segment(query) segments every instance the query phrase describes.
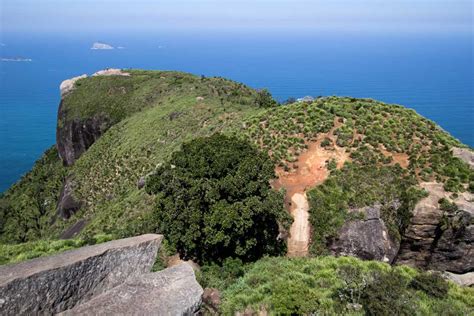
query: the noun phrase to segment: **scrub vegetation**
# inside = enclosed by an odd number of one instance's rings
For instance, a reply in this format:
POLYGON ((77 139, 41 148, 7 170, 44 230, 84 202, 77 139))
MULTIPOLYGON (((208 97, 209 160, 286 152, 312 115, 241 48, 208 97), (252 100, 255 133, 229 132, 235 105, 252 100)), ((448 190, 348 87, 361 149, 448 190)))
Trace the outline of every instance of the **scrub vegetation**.
MULTIPOLYGON (((426 194, 418 186, 419 182, 437 181, 454 195, 473 190, 474 173, 467 164, 452 155, 452 148, 464 146, 432 122, 401 106, 384 104, 373 100, 342 97, 319 98, 313 101, 278 105, 266 90, 254 90, 242 84, 218 77, 209 78, 176 72, 130 70, 131 76, 94 77, 78 80, 76 89, 62 101, 67 113, 64 122, 99 115, 114 123, 72 166, 64 167, 55 148, 48 149, 31 170, 0 197, 0 264, 11 263, 103 241, 153 232, 166 235, 166 251, 160 254, 154 269, 164 268, 167 254, 178 252, 182 258, 192 258, 202 265, 199 280, 203 286, 218 288, 222 295, 221 314, 267 311, 272 314, 468 315, 473 309, 473 291, 446 282, 438 276, 404 267, 391 267, 383 263, 321 256, 327 254, 326 245, 343 223, 353 217, 352 209, 381 204, 381 215, 392 237, 399 240, 409 222, 415 203, 426 194), (291 172, 298 168, 297 160, 310 146, 319 150, 344 152, 344 162, 332 158, 325 162, 329 175, 321 185, 307 189, 312 236, 311 253, 315 258, 265 257, 283 255, 285 244, 277 239, 281 230, 288 227, 291 218, 283 210, 283 193, 270 187, 276 171, 291 172), (57 216, 57 204, 65 177, 71 180, 74 199, 82 202, 82 208, 66 221, 57 216), (73 240, 58 240, 62 233, 79 221, 85 221, 85 227, 73 240), (145 190, 137 185, 138 180, 145 180, 145 190)), ((446 200, 441 207, 448 209, 454 207, 446 200)))
POLYGON ((223 267, 204 267, 199 279, 205 286, 217 288, 222 292, 222 303, 219 311, 226 316, 240 312, 255 313, 268 312, 272 315, 309 315, 313 314, 338 315, 468 315, 474 307, 472 299, 474 293, 472 288, 461 288, 444 280, 434 273, 421 272, 405 266, 392 267, 387 264, 371 261, 364 261, 349 257, 319 257, 315 258, 265 258, 253 263, 244 265, 234 260, 227 260, 223 267))

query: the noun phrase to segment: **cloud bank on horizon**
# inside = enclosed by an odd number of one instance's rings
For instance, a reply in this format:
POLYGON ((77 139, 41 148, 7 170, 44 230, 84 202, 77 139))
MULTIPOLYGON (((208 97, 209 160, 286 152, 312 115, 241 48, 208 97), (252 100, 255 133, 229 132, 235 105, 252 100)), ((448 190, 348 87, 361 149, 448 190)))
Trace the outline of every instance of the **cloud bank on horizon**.
POLYGON ((401 32, 473 32, 472 0, 332 0, 165 0, 161 1, 147 0, 42 0, 0 0, 1 21, 0 29, 4 32, 47 32, 144 31, 177 30, 271 30, 347 31, 382 32, 388 31, 401 32))

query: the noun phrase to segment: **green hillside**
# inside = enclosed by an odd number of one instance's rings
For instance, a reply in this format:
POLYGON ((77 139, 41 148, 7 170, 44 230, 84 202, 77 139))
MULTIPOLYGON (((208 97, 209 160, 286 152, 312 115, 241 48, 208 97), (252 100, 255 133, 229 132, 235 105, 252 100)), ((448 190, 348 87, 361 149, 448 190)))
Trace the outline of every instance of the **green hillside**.
POLYGON ((16 262, 107 240, 149 233, 168 233, 155 268, 166 265, 167 256, 178 252, 182 257, 195 260, 202 264, 201 284, 218 288, 224 296, 220 312, 229 313, 250 309, 254 312, 266 310, 275 314, 316 313, 383 314, 393 309, 402 314, 443 314, 458 315, 472 312, 472 292, 406 267, 391 268, 383 263, 331 257, 292 259, 280 257, 258 259, 265 255, 284 255, 290 218, 283 208, 286 192, 294 188, 276 185, 280 179, 297 174, 303 163, 316 161, 321 178, 300 189, 307 195, 311 230, 309 257, 329 255, 328 241, 335 237, 342 224, 364 216, 349 211, 381 203, 381 217, 392 239, 400 242, 410 222, 416 203, 428 194, 419 187, 422 182, 440 182, 451 199, 474 190, 474 171, 463 161, 452 154, 453 147, 466 147, 431 121, 402 106, 386 104, 369 99, 342 97, 326 97, 307 102, 278 105, 265 90, 259 91, 223 78, 206 78, 178 72, 127 70, 131 76, 97 76, 79 80, 74 91, 65 96, 62 102, 65 115, 58 123, 59 128, 73 120, 81 121, 96 115, 107 117, 111 127, 70 166, 64 166, 55 147, 48 149, 30 171, 0 197, 0 264, 16 262), (66 220, 57 215, 57 207, 65 179, 71 182, 72 197, 81 203, 80 210, 66 220), (69 229, 81 226, 73 240, 60 240, 60 236, 69 229), (386 291, 388 299, 377 306, 371 303, 380 290, 386 291), (357 299, 347 296, 351 290, 359 291, 357 299), (376 283, 387 284, 387 289, 380 289, 376 283), (222 170, 217 176, 210 168, 222 170), (391 290, 400 297, 389 296, 391 290))

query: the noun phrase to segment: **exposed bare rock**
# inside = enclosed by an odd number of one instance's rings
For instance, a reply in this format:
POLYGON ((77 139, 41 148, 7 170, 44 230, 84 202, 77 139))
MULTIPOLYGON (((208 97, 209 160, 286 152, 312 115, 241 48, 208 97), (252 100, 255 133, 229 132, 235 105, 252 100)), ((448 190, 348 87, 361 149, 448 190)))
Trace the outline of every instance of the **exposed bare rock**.
POLYGON ((442 183, 428 182, 420 185, 429 192, 429 196, 423 199, 416 205, 411 222, 404 236, 396 262, 400 264, 405 264, 418 267, 458 273, 464 273, 474 270, 474 252, 473 248, 474 234, 474 212, 473 195, 467 192, 462 194, 454 202, 459 209, 451 213, 442 210, 438 202, 442 198, 449 199, 450 193, 444 191, 442 183))
POLYGON ((70 227, 61 233, 60 237, 58 238, 63 239, 70 239, 76 237, 83 229, 87 224, 87 221, 83 219, 82 219, 78 221, 70 227))
POLYGON ((96 76, 130 76, 130 73, 124 72, 120 69, 110 68, 109 68, 102 70, 98 71, 92 75, 93 77, 96 76))
POLYGON ((355 210, 351 212, 359 212, 365 218, 347 221, 340 229, 336 239, 331 243, 330 248, 334 255, 347 255, 369 260, 377 260, 387 262, 392 262, 396 255, 400 245, 390 236, 387 228, 380 216, 381 205, 376 205, 355 210))
POLYGON ((87 300, 121 284, 130 278, 149 272, 153 264, 162 239, 161 235, 148 234, 136 237, 113 241, 93 246, 89 246, 47 257, 43 257, 12 265, 0 266, 0 306, 2 315, 18 315, 51 314, 61 312, 87 300))
POLYGON ((144 188, 146 184, 146 179, 143 175, 142 178, 141 176, 137 182, 137 188, 140 189, 144 188))
POLYGON ((474 168, 474 152, 468 148, 453 148, 453 155, 458 158, 462 160, 468 164, 471 168, 474 168))
POLYGON ((88 78, 86 74, 82 74, 84 75, 79 76, 69 79, 65 80, 60 84, 60 88, 61 98, 63 98, 69 93, 74 90, 75 86, 75 83, 79 80, 84 78, 88 78))
POLYGON ((221 303, 221 296, 219 290, 215 288, 205 288, 202 296, 203 304, 204 308, 205 307, 206 311, 215 315, 218 315, 219 307, 221 303))
POLYGON ((467 286, 471 287, 474 286, 474 272, 464 273, 466 274, 456 274, 448 272, 445 272, 444 275, 446 278, 461 286, 467 286))
POLYGON ((67 120, 67 114, 63 106, 64 102, 62 99, 58 111, 58 120, 56 136, 56 145, 60 156, 65 166, 70 166, 111 126, 109 118, 103 115, 98 115, 85 119, 79 119, 67 120))
POLYGON ((73 195, 73 187, 72 178, 67 177, 64 181, 60 194, 58 201, 57 208, 57 215, 61 218, 65 220, 69 219, 73 215, 80 209, 82 205, 81 201, 76 200, 73 195))
POLYGON ((63 313, 60 315, 194 315, 200 307, 203 290, 196 280, 193 269, 187 263, 183 263, 176 266, 163 270, 159 272, 146 274, 132 278, 103 294, 98 296, 63 313))

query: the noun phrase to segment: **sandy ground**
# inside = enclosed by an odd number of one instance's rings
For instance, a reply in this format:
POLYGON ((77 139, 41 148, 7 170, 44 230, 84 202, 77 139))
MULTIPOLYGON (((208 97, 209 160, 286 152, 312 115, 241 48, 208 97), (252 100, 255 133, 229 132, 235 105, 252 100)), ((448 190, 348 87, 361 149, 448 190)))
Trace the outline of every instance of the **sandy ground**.
POLYGON ((291 198, 292 203, 293 207, 291 210, 292 215, 294 219, 294 222, 290 229, 290 237, 288 241, 288 256, 305 256, 308 252, 308 248, 310 237, 309 210, 309 206, 307 198, 305 193, 295 193, 291 198))
POLYGON ((289 172, 285 172, 282 168, 278 167, 276 170, 278 177, 272 184, 275 189, 286 188, 285 204, 294 221, 290 229, 290 234, 288 240, 288 256, 306 256, 308 253, 308 248, 310 240, 311 228, 309 221, 309 206, 306 194, 307 190, 314 187, 319 184, 323 183, 328 176, 329 172, 326 167, 327 160, 335 159, 339 168, 343 166, 344 162, 349 159, 349 155, 344 148, 335 147, 331 149, 326 149, 320 146, 321 141, 327 136, 322 134, 318 141, 307 143, 308 148, 305 152, 301 154, 293 169, 289 172))

